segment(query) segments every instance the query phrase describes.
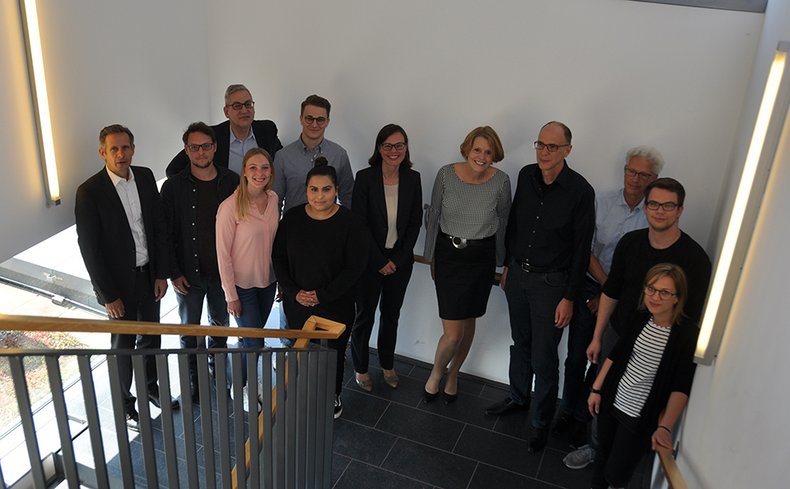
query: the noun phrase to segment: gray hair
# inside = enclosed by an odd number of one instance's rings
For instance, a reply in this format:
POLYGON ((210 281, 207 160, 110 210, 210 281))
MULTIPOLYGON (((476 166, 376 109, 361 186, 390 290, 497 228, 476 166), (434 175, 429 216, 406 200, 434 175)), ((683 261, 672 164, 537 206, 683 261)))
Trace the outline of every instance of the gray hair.
POLYGON ((230 96, 234 93, 241 91, 247 91, 249 94, 250 92, 245 85, 241 84, 232 84, 227 87, 225 92, 224 99, 226 107, 230 102, 230 96))
POLYGON ((660 152, 656 148, 648 146, 637 146, 628 150, 625 159, 626 165, 634 157, 640 156, 646 159, 651 164, 653 173, 658 176, 663 169, 664 164, 664 160, 660 152))

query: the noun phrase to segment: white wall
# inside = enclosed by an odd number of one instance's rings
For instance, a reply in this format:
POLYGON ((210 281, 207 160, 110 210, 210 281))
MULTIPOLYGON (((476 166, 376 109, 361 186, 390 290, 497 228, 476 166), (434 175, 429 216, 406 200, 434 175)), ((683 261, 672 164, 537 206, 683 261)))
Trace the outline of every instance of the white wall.
MULTIPOLYGON (((355 171, 366 166, 377 130, 387 122, 400 122, 409 133, 412 158, 423 177, 424 197, 427 202, 438 167, 459 159, 458 146, 469 129, 486 123, 495 127, 504 141, 506 159, 498 165, 515 179, 520 167, 535 160, 530 146, 543 122, 556 118, 567 123, 575 133, 570 165, 584 174, 597 190, 608 190, 622 183, 622 158, 629 146, 648 143, 661 149, 667 160, 666 174, 677 177, 689 190, 683 227, 705 246, 708 241, 724 179, 762 23, 762 15, 609 0, 543 0, 537 1, 503 0, 487 6, 471 0, 435 1, 406 0, 399 2, 341 0, 334 2, 263 2, 240 0, 230 3, 209 3, 209 17, 220 24, 232 24, 243 9, 249 17, 263 19, 260 29, 228 29, 211 47, 211 95, 217 104, 225 84, 240 78, 252 86, 259 116, 277 120, 285 144, 297 138, 299 102, 314 91, 334 103, 327 135, 347 148, 355 171), (239 64, 244 56, 254 57, 258 63, 239 64)), ((426 267, 417 266, 401 321, 398 352, 430 361, 440 330, 434 291, 426 267)), ((506 380, 509 326, 503 294, 495 289, 465 370, 497 380, 506 380)))
MULTIPOLYGON (((691 487, 710 489, 750 488, 787 488, 787 463, 790 458, 790 427, 786 414, 790 396, 786 376, 790 369, 790 356, 787 352, 790 337, 785 310, 781 305, 786 303, 790 262, 787 258, 787 244, 790 239, 790 222, 787 218, 786 190, 790 184, 790 118, 785 123, 782 137, 752 241, 719 354, 713 366, 699 366, 682 435, 679 464, 691 487)), ((739 144, 734 153, 738 158, 731 174, 732 188, 737 183, 770 65, 778 40, 790 40, 790 5, 786 2, 769 2, 764 29, 738 137, 739 144)))
POLYGON ((152 167, 158 177, 164 177, 164 167, 181 146, 181 133, 190 121, 209 117, 207 49, 208 41, 206 3, 193 4, 190 0, 117 2, 38 0, 38 6, 63 204, 46 209, 41 173, 37 157, 17 2, 5 1, 0 8, 2 27, 0 97, 4 109, 0 119, 0 145, 3 149, 0 167, 0 225, 4 231, 0 246, 0 262, 73 223, 74 195, 79 184, 103 166, 97 152, 99 130, 110 123, 122 123, 132 130, 136 138, 135 164, 152 167))

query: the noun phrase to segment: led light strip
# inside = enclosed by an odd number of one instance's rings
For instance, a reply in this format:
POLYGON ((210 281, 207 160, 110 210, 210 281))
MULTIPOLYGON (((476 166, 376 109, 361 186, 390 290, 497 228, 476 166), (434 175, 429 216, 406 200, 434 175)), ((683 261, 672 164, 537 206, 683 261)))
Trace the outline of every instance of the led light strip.
POLYGON ((34 105, 34 110, 38 132, 40 157, 45 179, 48 205, 60 205, 60 193, 49 105, 42 49, 36 4, 36 0, 19 0, 27 51, 28 69, 34 105))

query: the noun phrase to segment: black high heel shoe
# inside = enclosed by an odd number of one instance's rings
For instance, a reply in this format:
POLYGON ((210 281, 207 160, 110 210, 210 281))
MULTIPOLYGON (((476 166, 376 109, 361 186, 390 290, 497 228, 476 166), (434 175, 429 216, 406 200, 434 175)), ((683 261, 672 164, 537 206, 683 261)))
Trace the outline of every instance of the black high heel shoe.
POLYGON ((431 393, 425 390, 423 392, 423 397, 425 404, 430 403, 436 399, 439 393, 438 391, 435 393, 431 393))
POLYGON ((446 392, 443 392, 443 399, 445 403, 446 404, 450 404, 455 402, 458 398, 458 394, 450 394, 446 392))

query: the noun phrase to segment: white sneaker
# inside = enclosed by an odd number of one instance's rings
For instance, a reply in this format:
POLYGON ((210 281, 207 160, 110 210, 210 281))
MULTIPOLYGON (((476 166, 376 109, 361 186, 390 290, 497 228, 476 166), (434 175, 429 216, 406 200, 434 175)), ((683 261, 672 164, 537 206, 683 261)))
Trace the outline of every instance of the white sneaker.
POLYGON ((570 453, 564 457, 563 462, 568 468, 576 470, 577 469, 582 469, 594 462, 596 451, 589 445, 585 445, 570 453))

